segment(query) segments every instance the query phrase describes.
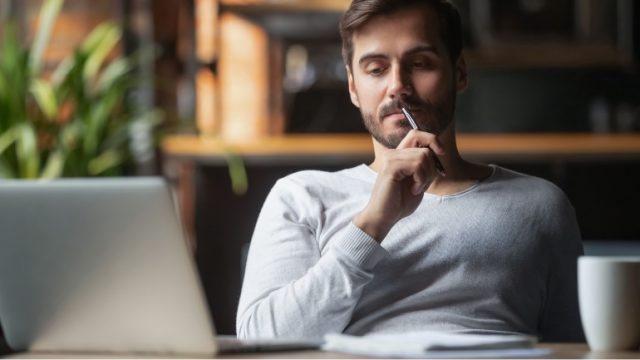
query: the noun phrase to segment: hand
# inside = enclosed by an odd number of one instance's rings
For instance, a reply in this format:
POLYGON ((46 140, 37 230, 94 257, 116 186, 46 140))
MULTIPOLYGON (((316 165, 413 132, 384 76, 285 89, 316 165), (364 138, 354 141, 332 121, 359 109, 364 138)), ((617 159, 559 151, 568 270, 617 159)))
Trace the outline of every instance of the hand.
POLYGON ((437 170, 433 159, 434 153, 438 155, 444 155, 444 149, 439 143, 435 135, 423 131, 411 130, 395 150, 388 151, 382 159, 378 175, 369 201, 364 210, 353 219, 354 224, 379 242, 383 240, 392 227, 401 219, 413 213, 423 199, 424 193, 437 175, 437 170))

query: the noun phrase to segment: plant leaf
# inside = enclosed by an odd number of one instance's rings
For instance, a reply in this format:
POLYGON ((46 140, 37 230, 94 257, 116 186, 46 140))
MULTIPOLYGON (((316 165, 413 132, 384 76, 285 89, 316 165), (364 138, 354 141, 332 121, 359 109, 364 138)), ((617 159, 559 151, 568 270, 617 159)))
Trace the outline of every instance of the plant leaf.
POLYGON ((57 149, 48 156, 47 162, 40 176, 41 179, 49 180, 59 178, 63 173, 65 161, 65 155, 63 151, 57 149))
POLYGON ((21 49, 20 44, 15 30, 15 26, 11 23, 7 23, 3 27, 4 34, 0 59, 0 71, 3 75, 3 84, 4 92, 1 101, 2 112, 0 122, 0 126, 4 129, 10 128, 20 120, 26 117, 25 101, 27 89, 29 85, 28 76, 28 62, 26 50, 21 49))
POLYGON ((15 25, 11 22, 4 24, 2 29, 4 33, 3 39, 2 56, 0 59, 2 60, 2 64, 5 70, 9 70, 17 64, 19 56, 19 48, 15 25))
POLYGON ((81 47, 89 55, 83 71, 83 78, 88 89, 90 89, 89 85, 93 83, 107 55, 111 52, 122 36, 122 32, 118 26, 112 23, 108 22, 100 25, 93 30, 88 37, 88 41, 81 47))
POLYGON ((14 143, 17 139, 17 126, 13 126, 1 134, 0 135, 0 155, 2 155, 6 149, 14 143))
POLYGON ((118 91, 109 91, 106 95, 99 99, 94 100, 91 113, 89 115, 84 134, 84 146, 85 154, 89 156, 95 155, 105 137, 105 127, 108 122, 110 117, 113 113, 113 109, 118 103, 121 98, 122 93, 118 91))
POLYGON ((224 154, 227 161, 229 174, 231 182, 233 192, 237 195, 243 195, 247 192, 248 186, 248 178, 246 172, 246 168, 243 161, 241 157, 232 153, 228 151, 224 154))
POLYGON ((106 67, 99 80, 96 87, 99 92, 103 92, 105 91, 126 74, 132 70, 133 68, 129 60, 124 58, 122 58, 113 62, 106 67))
POLYGON ((15 175, 10 166, 8 166, 4 159, 0 158, 0 178, 8 179, 15 178, 15 175))
POLYGON ((87 54, 94 52, 97 47, 98 47, 104 36, 105 31, 111 26, 109 22, 105 22, 100 24, 91 31, 87 36, 83 42, 80 47, 80 52, 87 54))
MULTIPOLYGON (((7 78, 4 71, 0 67, 0 101, 4 102, 7 98, 8 92, 8 83, 7 78)), ((5 110, 3 104, 1 104, 2 108, 0 108, 0 111, 5 110)), ((0 125, 2 124, 2 120, 0 118, 0 125)), ((0 127, 0 131, 2 129, 1 125, 0 127)), ((2 114, 5 115, 7 114, 2 114)))
POLYGON ((18 127, 18 135, 16 152, 18 157, 20 173, 20 177, 30 179, 37 178, 39 172, 40 158, 38 150, 36 133, 32 123, 25 122, 18 127))
POLYGON ((32 74, 38 74, 42 65, 42 58, 46 45, 48 44, 50 35, 55 21, 62 7, 64 0, 45 0, 40 10, 38 30, 33 44, 31 50, 29 61, 29 68, 32 74))
POLYGON ((54 86, 58 86, 62 84, 65 79, 69 74, 73 68, 75 64, 74 63, 73 57, 68 57, 61 62, 56 68, 52 74, 51 78, 51 82, 54 86))
POLYGON ((54 90, 51 84, 41 79, 32 79, 30 90, 43 113, 48 120, 53 120, 58 112, 58 106, 54 90))
POLYGON ((103 151, 109 149, 118 148, 129 144, 130 146, 135 139, 131 139, 131 128, 138 120, 132 120, 137 117, 127 116, 113 118, 113 123, 105 137, 100 149, 103 151))
POLYGON ((88 164, 88 171, 90 175, 96 176, 122 164, 124 158, 121 152, 116 150, 108 150, 97 157, 91 160, 88 164))
POLYGON ((78 122, 72 122, 64 127, 60 132, 60 144, 65 152, 73 152, 75 147, 77 147, 77 143, 82 132, 82 124, 78 122))

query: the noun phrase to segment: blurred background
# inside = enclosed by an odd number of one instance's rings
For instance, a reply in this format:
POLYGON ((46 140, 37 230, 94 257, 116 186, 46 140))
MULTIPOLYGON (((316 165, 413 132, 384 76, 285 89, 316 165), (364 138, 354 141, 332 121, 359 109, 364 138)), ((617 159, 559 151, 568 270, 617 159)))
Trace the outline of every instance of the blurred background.
MULTIPOLYGON (((63 176, 123 175, 150 174, 166 176, 178 189, 181 211, 191 239, 219 332, 235 333, 234 320, 242 273, 243 256, 264 197, 278 177, 303 168, 340 169, 372 159, 368 145, 355 154, 339 155, 331 149, 338 134, 366 135, 359 113, 349 102, 338 28, 339 17, 349 2, 345 0, 68 0, 62 2, 42 58, 41 78, 52 79, 66 59, 73 56, 97 26, 107 21, 117 25, 122 34, 96 67, 107 70, 109 63, 121 58, 127 58, 125 75, 136 80, 121 87, 113 115, 104 119, 122 119, 122 109, 128 107, 126 157, 117 151, 119 162, 100 151, 86 160, 87 171, 71 171, 65 164, 57 174, 63 176), (257 144, 298 134, 322 136, 314 156, 304 156, 290 150, 245 156, 242 150, 230 156, 224 144, 257 144), (246 177, 248 188, 236 185, 246 177)), ((470 77, 469 88, 458 97, 457 122, 461 135, 488 134, 507 136, 513 134, 564 134, 629 135, 625 141, 640 144, 640 5, 632 0, 456 0, 463 17, 465 51, 470 77)), ((585 241, 636 244, 640 239, 640 150, 626 152, 620 156, 597 153, 570 157, 511 158, 508 147, 500 156, 477 158, 549 179, 562 188, 574 204, 585 241)), ((12 21, 20 44, 29 48, 42 25, 42 0, 0 0, 0 17, 4 25, 12 21)), ((52 90, 31 91, 40 110, 26 110, 43 121, 47 118, 46 93, 59 94, 51 119, 67 124, 63 112, 66 102, 73 103, 73 118, 91 117, 92 109, 108 106, 89 102, 82 113, 79 100, 63 100, 54 83, 52 90)), ((101 90, 116 89, 114 85, 103 80, 101 90)), ((48 136, 56 137, 63 127, 53 127, 48 136)), ((57 153, 52 148, 42 153, 46 156, 57 153)), ((78 133, 74 144, 86 137, 78 133)))

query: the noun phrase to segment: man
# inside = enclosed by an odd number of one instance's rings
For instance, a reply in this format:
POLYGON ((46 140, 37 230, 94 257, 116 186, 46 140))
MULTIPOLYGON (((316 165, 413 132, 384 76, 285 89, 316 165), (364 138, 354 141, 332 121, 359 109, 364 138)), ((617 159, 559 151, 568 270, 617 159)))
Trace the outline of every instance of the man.
POLYGON ((576 257, 583 252, 573 209, 561 190, 546 181, 497 167, 466 162, 457 151, 453 118, 456 94, 467 86, 467 70, 461 51, 460 18, 454 7, 445 0, 354 0, 340 24, 352 103, 359 108, 373 140, 375 159, 373 163, 337 172, 303 171, 279 180, 270 193, 257 222, 250 249, 237 319, 239 337, 318 337, 331 332, 357 334, 430 330, 476 333, 522 333, 535 335, 546 341, 571 341, 583 339, 578 314, 576 287, 576 257), (409 109, 421 130, 412 130, 400 107, 409 109), (439 161, 447 174, 438 173, 435 162, 439 161))

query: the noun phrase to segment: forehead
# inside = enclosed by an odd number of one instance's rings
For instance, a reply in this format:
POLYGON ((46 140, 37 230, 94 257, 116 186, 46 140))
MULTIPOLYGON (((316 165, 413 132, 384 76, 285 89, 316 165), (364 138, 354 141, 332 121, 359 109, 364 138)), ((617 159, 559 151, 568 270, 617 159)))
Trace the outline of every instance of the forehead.
POLYGON ((413 46, 417 44, 428 44, 438 50, 442 50, 443 44, 440 32, 438 16, 430 6, 415 6, 388 14, 374 17, 353 33, 354 60, 357 64, 357 56, 370 52, 379 52, 383 53, 408 46, 413 46))

